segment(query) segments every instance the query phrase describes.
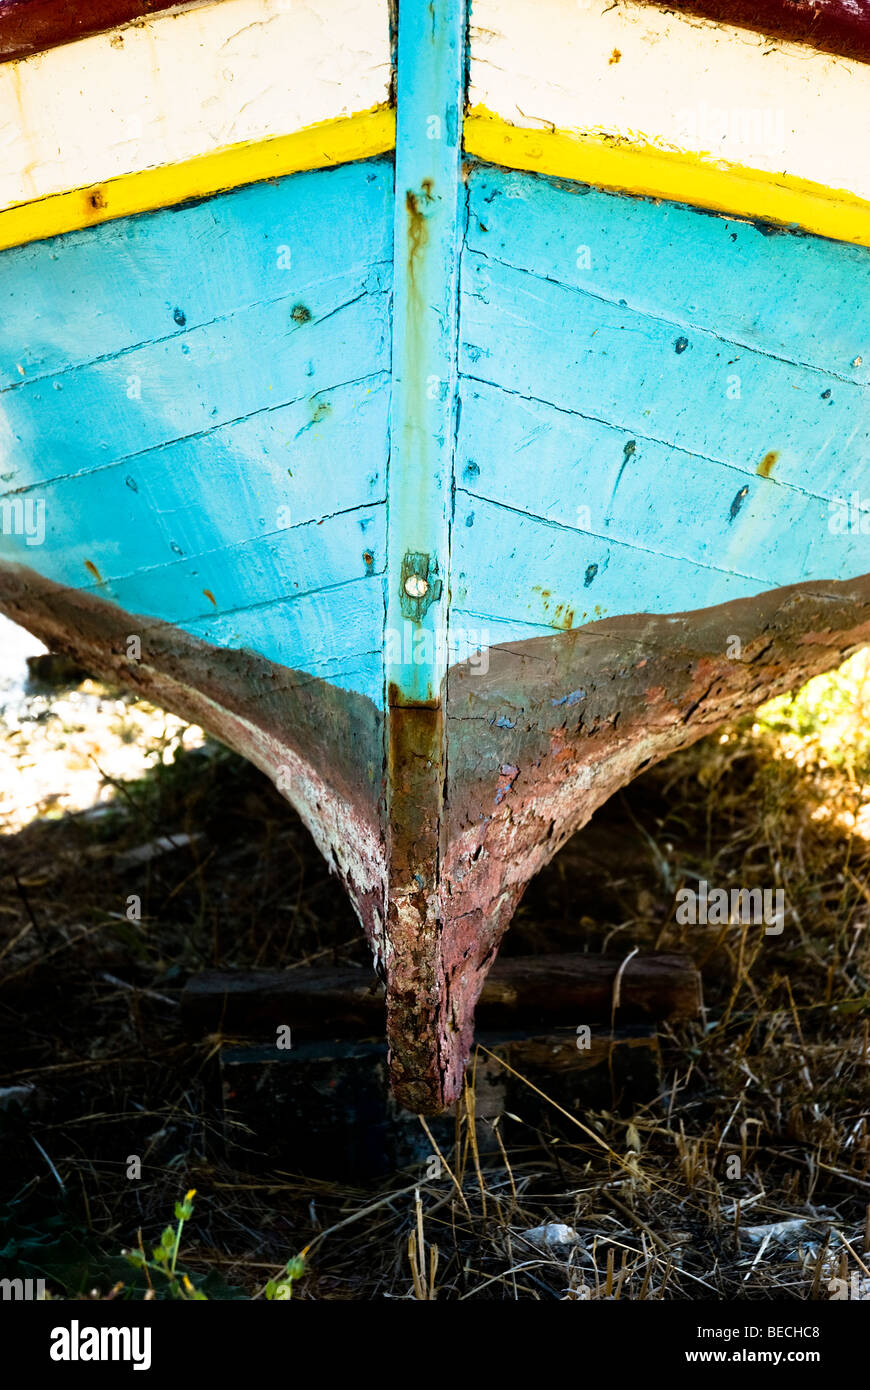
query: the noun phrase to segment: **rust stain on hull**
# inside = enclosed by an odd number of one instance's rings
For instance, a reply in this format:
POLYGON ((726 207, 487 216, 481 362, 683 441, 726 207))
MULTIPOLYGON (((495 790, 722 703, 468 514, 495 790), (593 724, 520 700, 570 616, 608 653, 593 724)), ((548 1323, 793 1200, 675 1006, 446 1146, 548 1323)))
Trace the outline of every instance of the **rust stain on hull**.
POLYGON ((428 232, 427 219, 420 206, 421 197, 424 202, 431 203, 433 198, 433 182, 427 179, 423 183, 420 196, 412 190, 407 191, 405 197, 405 205, 408 218, 408 228, 407 239, 408 247, 407 260, 409 282, 413 288, 416 283, 416 266, 428 242, 428 232))
POLYGON ((402 1105, 421 1113, 441 1109, 441 1096, 451 1088, 443 1073, 449 1066, 449 1049, 444 1047, 445 1016, 443 952, 445 945, 439 899, 444 755, 444 721, 441 706, 394 705, 390 707, 387 770, 389 821, 387 829, 388 879, 386 982, 387 1029, 392 1086, 402 1105))
POLYGON ((769 451, 762 459, 759 464, 756 471, 758 475, 766 478, 770 477, 779 457, 779 451, 769 451))

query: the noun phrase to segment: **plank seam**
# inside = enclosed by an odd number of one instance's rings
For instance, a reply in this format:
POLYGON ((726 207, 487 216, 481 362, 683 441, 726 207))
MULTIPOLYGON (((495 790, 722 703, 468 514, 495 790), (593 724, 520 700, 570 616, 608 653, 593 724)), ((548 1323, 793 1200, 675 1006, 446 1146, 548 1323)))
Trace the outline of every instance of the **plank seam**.
MULTIPOLYGON (((771 349, 723 335, 711 327, 689 320, 673 318, 644 309, 627 301, 619 301, 580 285, 574 285, 496 256, 492 256, 477 247, 468 246, 469 256, 499 265, 515 273, 539 282, 553 285, 564 291, 608 305, 616 309, 625 309, 643 320, 701 334, 726 346, 816 373, 820 376, 844 385, 863 389, 865 383, 843 375, 830 368, 786 356, 771 349)), ((466 291, 470 297, 478 297, 466 291)))
MULTIPOLYGON (((471 381, 525 401, 552 409, 569 418, 576 417, 631 436, 638 440, 659 445, 705 463, 732 469, 744 478, 757 478, 761 476, 754 470, 746 469, 733 461, 695 452, 665 439, 645 434, 637 429, 563 406, 547 399, 512 389, 494 380, 462 373, 461 380, 471 381)), ((839 499, 814 493, 794 483, 777 478, 762 479, 776 486, 790 489, 799 494, 827 503, 839 499)), ((856 425, 852 434, 843 444, 847 448, 860 426, 856 425)))

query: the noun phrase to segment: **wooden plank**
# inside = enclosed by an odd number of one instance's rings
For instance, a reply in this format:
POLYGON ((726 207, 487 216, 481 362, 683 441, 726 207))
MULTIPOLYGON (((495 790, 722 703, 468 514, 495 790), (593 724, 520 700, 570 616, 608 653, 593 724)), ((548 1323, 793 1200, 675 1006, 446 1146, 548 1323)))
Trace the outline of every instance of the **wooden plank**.
MULTIPOLYGON (((787 483, 777 476, 778 457, 769 479, 757 470, 702 457, 671 444, 490 387, 463 382, 463 423, 458 441, 463 467, 462 510, 471 509, 478 498, 516 511, 518 526, 524 514, 556 525, 712 569, 763 579, 766 584, 790 582, 798 569, 804 574, 810 535, 833 540, 828 529, 829 500, 787 483), (801 524, 803 549, 786 546, 770 553, 771 536, 776 528, 788 529, 801 524), (730 508, 737 492, 747 487, 738 512, 741 525, 737 529, 730 508), (749 539, 739 533, 751 518, 753 526, 749 539), (494 440, 491 431, 497 421, 501 435, 494 440)), ((842 537, 838 537, 837 568, 843 559, 842 537)), ((839 484, 849 487, 849 468, 839 484)), ((824 562, 830 570, 833 551, 824 562)))
POLYGON ((40 566, 44 574, 60 583, 71 581, 111 597, 134 611, 142 611, 146 593, 153 613, 181 624, 221 612, 232 613, 250 606, 294 599, 356 578, 383 574, 385 562, 385 504, 336 512, 331 515, 281 528, 278 511, 262 519, 259 533, 237 542, 231 534, 222 545, 220 531, 215 525, 204 548, 180 543, 188 538, 171 513, 162 517, 147 497, 143 502, 114 468, 50 485, 39 492, 46 506, 46 550, 40 566), (72 510, 77 515, 105 511, 113 516, 113 530, 86 536, 63 521, 72 510), (124 543, 124 527, 138 527, 135 548, 124 543))
MULTIPOLYGON (((746 348, 739 350, 707 328, 681 332, 671 323, 516 270, 469 252, 464 263, 462 370, 466 376, 629 430, 635 439, 657 439, 698 456, 757 473, 767 453, 776 454, 775 478, 819 496, 827 495, 870 444, 864 384, 832 376, 799 362, 791 362, 746 348), (727 392, 736 372, 739 386, 738 408, 731 409, 727 392), (535 354, 523 350, 523 345, 538 339, 543 345, 535 354)), ((862 353, 856 348, 855 356, 866 372, 862 353)))
MULTIPOLYGON (((389 397, 388 378, 383 374, 332 389, 326 388, 289 405, 265 409, 201 435, 154 448, 131 460, 95 468, 41 486, 38 494, 46 499, 46 536, 53 550, 64 555, 71 576, 88 555, 105 578, 130 573, 131 561, 143 568, 250 542, 281 530, 294 530, 339 512, 370 508, 384 501, 389 397), (135 529, 136 542, 110 563, 109 556, 120 549, 117 533, 83 534, 78 517, 95 507, 114 511, 135 529)), ((375 569, 375 553, 366 570, 375 569)))
POLYGON ((260 411, 301 400, 320 390, 379 373, 389 367, 389 295, 376 280, 355 272, 334 280, 298 304, 294 296, 241 309, 237 313, 59 374, 52 381, 24 382, 3 394, 4 415, 13 438, 4 461, 4 473, 14 472, 16 487, 40 484, 123 459, 133 462, 149 450, 190 438, 260 411))
MULTIPOLYGON (((244 971, 208 970, 188 979, 181 999, 185 1026, 194 1032, 219 1030, 228 1036, 248 1036, 285 1024, 305 1037, 380 1034, 383 1029, 384 989, 367 971, 352 967, 322 966, 281 971, 267 970, 244 971)), ((491 1030, 538 1023, 595 1024, 611 1020, 614 984, 625 958, 576 953, 497 959, 486 979, 477 1007, 478 1027, 491 1030)), ((647 953, 632 957, 622 971, 617 1022, 693 1018, 700 1012, 701 979, 690 957, 678 954, 647 953)))
MULTIPOLYGON (((211 202, 16 250, 0 260, 0 293, 11 308, 0 329, 4 416, 7 426, 2 507, 40 507, 44 528, 37 561, 44 577, 122 603, 131 615, 126 631, 140 633, 144 618, 174 621, 217 645, 243 647, 294 669, 325 675, 381 704, 389 393, 392 171, 386 164, 365 164, 239 191, 211 202)), ((4 556, 34 563, 33 537, 4 525, 0 548, 4 556)))
POLYGON ((385 931, 374 943, 376 960, 387 976, 387 1026, 394 1088, 402 1103, 416 1110, 439 1110, 461 1084, 463 1041, 452 1036, 445 1016, 453 945, 442 914, 438 870, 444 828, 441 815, 445 761, 441 693, 446 666, 445 633, 449 595, 450 516, 456 405, 456 349, 459 316, 460 174, 466 31, 466 0, 404 0, 399 12, 397 73, 396 211, 394 229, 393 371, 388 508, 389 520, 386 631, 386 849, 391 866, 385 931), (411 660, 403 636, 411 635, 411 660))
MULTIPOLYGON (((540 624, 563 630, 613 613, 701 608, 791 582, 796 578, 825 580, 831 573, 863 574, 867 563, 866 537, 831 527, 838 506, 790 488, 646 441, 581 426, 566 439, 564 414, 553 411, 554 431, 524 446, 522 469, 511 469, 513 427, 524 404, 508 395, 496 415, 502 434, 486 439, 487 412, 476 417, 471 456, 480 470, 475 491, 457 489, 453 573, 453 595, 461 611, 487 616, 488 644, 534 635, 523 627, 505 628, 503 623, 540 624), (495 546, 505 555, 504 566, 490 571, 478 564, 478 554, 495 546), (578 466, 578 455, 596 460, 596 472, 591 475, 578 466), (581 453, 590 436, 599 447, 581 453)), ((482 625, 456 616, 456 627, 480 634, 482 625)))
POLYGON ((475 612, 458 604, 458 594, 454 593, 454 601, 451 606, 449 635, 451 650, 455 655, 454 659, 457 665, 474 665, 483 670, 488 664, 488 649, 493 646, 528 640, 535 637, 552 635, 554 630, 550 623, 524 623, 517 619, 505 619, 498 613, 475 612))
POLYGON ((380 265, 386 277, 392 260, 393 173, 390 161, 376 160, 314 171, 234 190, 209 200, 12 249, 0 256, 0 391, 122 353, 141 344, 169 339, 263 303, 307 304, 306 296, 328 293, 329 282, 357 274, 362 282, 380 265))
POLYGON ((620 613, 687 611, 744 596, 770 587, 764 577, 753 579, 657 553, 640 545, 626 545, 568 527, 557 526, 457 492, 457 524, 453 579, 456 601, 463 609, 482 614, 499 613, 502 619, 523 623, 546 623, 552 630, 565 631, 620 613), (476 555, 489 552, 496 544, 504 557, 503 565, 494 572, 475 564, 476 555))
POLYGON ((543 278, 549 278, 601 300, 673 324, 675 335, 701 329, 716 333, 728 346, 756 350, 862 384, 870 383, 870 358, 860 363, 870 291, 870 258, 864 249, 812 236, 772 234, 771 229, 731 218, 707 215, 689 207, 637 198, 481 166, 468 172, 469 216, 465 243, 468 249, 543 278))
POLYGON ((469 220, 463 268, 462 403, 458 440, 453 590, 463 626, 497 625, 493 642, 528 638, 533 626, 570 627, 616 613, 702 608, 778 585, 866 571, 866 544, 859 531, 831 523, 838 502, 859 488, 868 447, 867 360, 863 353, 863 306, 870 292, 870 263, 863 251, 814 238, 764 235, 759 229, 674 207, 560 186, 531 176, 479 169, 469 174, 469 220), (481 566, 479 555, 502 554, 500 567, 481 566), (546 343, 544 350, 530 355, 523 344, 546 343))
MULTIPOLYGON (((281 602, 289 607, 309 596, 359 579, 379 589, 377 577, 384 569, 385 507, 381 504, 373 509, 340 514, 248 542, 154 567, 148 571, 136 570, 105 583, 104 590, 129 611, 141 611, 141 599, 148 593, 150 605, 166 619, 185 626, 219 611, 237 620, 246 609, 281 602), (366 552, 374 557, 370 565, 364 558, 366 552)), ((374 628, 369 637, 376 643, 379 632, 374 628)))
POLYGON ((221 614, 184 624, 187 632, 220 648, 243 649, 266 656, 281 667, 295 670, 295 680, 298 684, 303 672, 364 696, 380 711, 383 699, 383 644, 381 639, 386 586, 380 577, 365 577, 290 602, 280 601, 235 613, 221 614))

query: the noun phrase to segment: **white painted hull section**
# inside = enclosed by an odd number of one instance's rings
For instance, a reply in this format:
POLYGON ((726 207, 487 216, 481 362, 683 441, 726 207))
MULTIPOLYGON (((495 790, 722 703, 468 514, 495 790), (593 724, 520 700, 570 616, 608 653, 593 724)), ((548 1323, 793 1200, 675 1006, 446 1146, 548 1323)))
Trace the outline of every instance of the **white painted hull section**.
POLYGON ((225 0, 202 8, 163 15, 0 66, 0 208, 204 155, 239 143, 290 134, 317 123, 371 109, 389 98, 390 44, 387 0, 225 0))
POLYGON ((482 106, 515 126, 602 136, 707 156, 741 166, 802 179, 870 199, 870 66, 815 52, 806 46, 771 40, 753 33, 636 4, 597 0, 474 0, 471 19, 470 107, 482 106))

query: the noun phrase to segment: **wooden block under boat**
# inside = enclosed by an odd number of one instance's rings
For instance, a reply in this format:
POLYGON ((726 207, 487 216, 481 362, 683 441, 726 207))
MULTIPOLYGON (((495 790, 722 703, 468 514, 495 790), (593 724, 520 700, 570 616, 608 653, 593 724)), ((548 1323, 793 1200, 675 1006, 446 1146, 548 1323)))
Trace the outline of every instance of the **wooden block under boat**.
MULTIPOLYGON (((536 1022, 585 1024, 609 1021, 612 1013, 618 1023, 695 1017, 701 1009, 701 979, 690 956, 666 953, 639 954, 630 958, 573 953, 507 958, 496 961, 483 988, 476 1015, 481 1028, 503 1028, 536 1022), (614 1009, 614 991, 618 982, 619 999, 614 1009)), ((285 1024, 302 1035, 382 1033, 384 987, 363 969, 351 966, 315 966, 281 971, 265 970, 243 971, 208 970, 190 978, 181 997, 185 1025, 192 1031, 219 1031, 231 1036, 285 1024)))

